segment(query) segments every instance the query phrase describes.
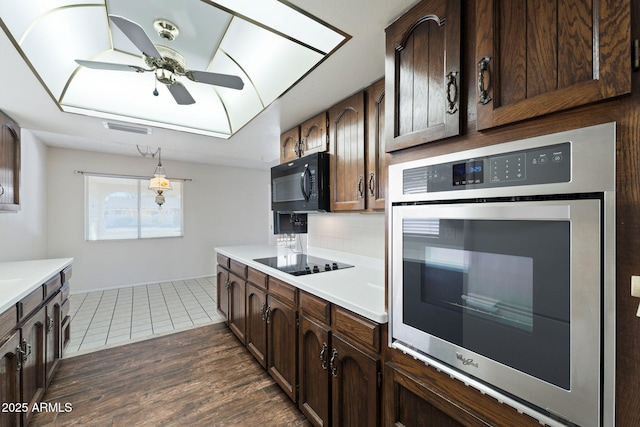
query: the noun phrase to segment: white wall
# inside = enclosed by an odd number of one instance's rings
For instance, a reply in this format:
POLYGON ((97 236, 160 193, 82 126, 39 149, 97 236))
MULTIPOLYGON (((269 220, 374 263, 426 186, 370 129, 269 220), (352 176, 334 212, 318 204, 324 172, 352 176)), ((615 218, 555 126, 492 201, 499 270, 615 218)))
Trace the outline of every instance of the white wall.
POLYGON ((21 130, 21 176, 20 195, 21 209, 17 212, 0 211, 0 262, 47 258, 46 207, 46 167, 47 147, 26 130, 21 130))
POLYGON ((118 241, 84 242, 84 177, 74 170, 103 173, 144 176, 152 174, 158 160, 149 158, 114 155, 49 147, 47 183, 48 222, 48 257, 74 257, 73 288, 75 293, 130 285, 215 274, 214 247, 252 243, 266 244, 268 240, 268 200, 264 196, 265 187, 269 182, 269 171, 225 167, 175 161, 163 159, 163 164, 169 177, 189 178, 194 181, 184 183, 184 237, 118 241))

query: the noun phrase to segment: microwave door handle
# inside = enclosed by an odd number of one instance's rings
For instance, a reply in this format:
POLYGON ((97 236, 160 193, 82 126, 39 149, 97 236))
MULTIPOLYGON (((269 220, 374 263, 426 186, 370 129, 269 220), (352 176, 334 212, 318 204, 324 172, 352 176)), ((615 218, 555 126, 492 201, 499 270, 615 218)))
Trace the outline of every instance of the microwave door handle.
POLYGON ((308 202, 310 198, 312 190, 311 172, 310 171, 308 165, 305 165, 305 169, 303 173, 301 175, 301 191, 305 200, 305 202, 308 202), (307 176, 309 176, 309 191, 307 191, 307 176))

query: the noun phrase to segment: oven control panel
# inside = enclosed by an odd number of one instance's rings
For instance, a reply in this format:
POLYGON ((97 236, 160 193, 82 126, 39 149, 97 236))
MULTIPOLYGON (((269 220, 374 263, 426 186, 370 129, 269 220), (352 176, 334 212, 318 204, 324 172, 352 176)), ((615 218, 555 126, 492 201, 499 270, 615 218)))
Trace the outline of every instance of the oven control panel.
POLYGON ((426 193, 472 189, 569 182, 571 178, 571 146, 569 142, 476 158, 471 158, 453 162, 423 166, 403 171, 403 194, 426 193))

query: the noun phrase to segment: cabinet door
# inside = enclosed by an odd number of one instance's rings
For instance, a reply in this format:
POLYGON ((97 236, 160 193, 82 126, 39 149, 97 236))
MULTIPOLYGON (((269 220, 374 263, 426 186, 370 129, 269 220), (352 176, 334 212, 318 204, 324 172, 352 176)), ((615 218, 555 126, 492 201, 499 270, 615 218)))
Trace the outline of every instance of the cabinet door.
POLYGON ((228 325, 231 330, 244 345, 246 342, 246 320, 245 299, 246 283, 244 279, 237 276, 235 274, 229 273, 229 302, 228 325))
POLYGON ((248 282, 246 292, 246 312, 247 316, 246 335, 246 345, 248 349, 263 367, 267 369, 267 339, 266 316, 266 295, 264 291, 248 282))
POLYGON ((268 309, 267 319, 268 367, 268 371, 294 403, 297 401, 297 394, 296 390, 297 382, 297 310, 268 295, 267 299, 268 309))
POLYGON ((365 179, 364 175, 365 159, 365 134, 364 119, 365 113, 364 92, 359 92, 331 108, 329 112, 330 122, 330 161, 331 211, 363 210, 365 206, 365 179))
POLYGON ((48 385, 52 379, 60 359, 61 345, 61 308, 59 294, 46 305, 46 326, 45 330, 46 334, 45 355, 46 384, 48 385))
MULTIPOLYGON (((22 367, 21 374, 21 402, 28 403, 29 409, 33 408, 34 403, 40 401, 45 389, 45 341, 46 309, 43 305, 21 328, 22 367)), ((28 411, 23 414, 23 424, 27 425, 32 412, 28 411)))
POLYGON ((630 0, 582 0, 569 2, 558 0, 532 1, 492 0, 478 0, 476 4, 476 55, 478 79, 477 129, 484 129, 518 121, 628 93, 631 91, 631 71, 630 0))
POLYGON ((218 264, 217 271, 217 287, 216 291, 217 295, 217 308, 220 315, 228 322, 229 300, 229 274, 228 270, 221 268, 218 264))
POLYGON ((390 155, 386 153, 385 144, 385 81, 382 79, 370 86, 367 90, 367 166, 366 171, 367 177, 366 200, 367 209, 378 210, 385 210, 385 203, 387 180, 387 166, 390 155))
POLYGON ((314 426, 328 426, 330 422, 330 403, 329 399, 330 393, 330 377, 328 366, 331 351, 330 334, 328 328, 321 326, 305 316, 300 316, 299 348, 299 408, 314 426))
POLYGON ((0 210, 6 210, 15 211, 20 209, 20 199, 19 195, 20 183, 20 129, 15 122, 0 111, 0 210))
POLYGON ((334 426, 377 426, 379 421, 379 396, 380 378, 379 360, 363 352, 338 336, 332 335, 332 352, 330 360, 330 366, 332 378, 332 418, 334 426))
POLYGON ((460 110, 459 106, 461 33, 460 26, 460 0, 424 0, 417 5, 386 29, 386 51, 385 70, 387 103, 386 109, 389 120, 386 127, 387 142, 386 149, 392 151, 425 143, 460 134, 460 110))
POLYGON ((300 133, 300 129, 298 126, 282 134, 280 138, 280 163, 285 163, 300 157, 299 153, 300 133))
MULTIPOLYGON (((22 365, 22 361, 19 353, 20 343, 20 335, 19 331, 15 331, 0 347, 0 402, 10 404, 19 404, 22 402, 20 392, 20 372, 22 365)), ((16 409, 11 411, 0 411, 0 426, 13 427, 18 427, 20 424, 21 412, 16 409)))
MULTIPOLYGON (((395 426, 418 427, 424 425, 425 420, 429 420, 429 425, 453 427, 486 427, 489 423, 476 413, 468 410, 462 403, 443 399, 441 393, 435 389, 426 387, 427 382, 422 382, 404 372, 395 369, 387 363, 384 369, 384 389, 385 409, 390 408, 384 412, 384 425, 395 426)), ((512 425, 518 424, 514 419, 512 425)))
POLYGON ((300 156, 302 157, 317 152, 325 152, 328 148, 328 122, 327 113, 324 112, 304 122, 300 127, 300 156))

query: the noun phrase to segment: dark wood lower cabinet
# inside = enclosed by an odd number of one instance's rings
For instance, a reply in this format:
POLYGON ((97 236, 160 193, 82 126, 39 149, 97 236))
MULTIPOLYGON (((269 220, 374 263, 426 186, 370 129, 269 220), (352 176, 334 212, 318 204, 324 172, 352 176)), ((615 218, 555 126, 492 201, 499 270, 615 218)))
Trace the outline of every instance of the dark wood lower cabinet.
POLYGON ((48 385, 51 381, 61 357, 62 346, 61 342, 62 336, 62 328, 61 307, 59 298, 54 298, 46 305, 46 322, 45 333, 46 331, 45 360, 46 384, 48 385))
POLYGON ((386 412, 384 425, 400 425, 408 427, 428 426, 461 427, 467 425, 488 425, 476 420, 467 420, 463 423, 444 412, 442 406, 445 401, 439 399, 434 391, 419 382, 414 378, 387 364, 384 371, 385 390, 384 391, 386 412))
POLYGON ((351 427, 378 426, 380 418, 379 392, 382 378, 379 366, 380 362, 378 358, 365 353, 337 335, 333 335, 331 341, 332 352, 330 356, 329 368, 332 376, 332 420, 334 426, 351 427))
POLYGON ((296 309, 282 302, 270 295, 267 295, 267 312, 266 316, 267 328, 267 338, 268 354, 267 361, 268 371, 275 380, 292 400, 297 403, 297 325, 298 313, 296 309))
POLYGON ((21 355, 22 359, 21 380, 21 398, 19 402, 28 404, 28 410, 23 413, 23 425, 29 424, 31 414, 31 410, 36 402, 39 402, 45 390, 46 385, 45 370, 45 336, 46 314, 46 307, 42 306, 37 313, 30 317, 28 321, 22 325, 20 330, 21 340, 21 355))
MULTIPOLYGON (((17 404, 21 402, 20 389, 20 376, 21 362, 19 351, 21 342, 20 337, 20 331, 16 330, 0 347, 0 379, 0 403, 9 405, 13 404, 17 404)), ((13 408, 7 408, 7 411, 0 411, 0 426, 5 427, 16 427, 20 425, 21 415, 19 411, 9 410, 13 408)))
POLYGON ((228 322, 229 300, 229 271, 225 269, 218 265, 217 276, 217 303, 218 313, 228 322))
POLYGON ((248 282, 246 290, 246 314, 247 318, 246 329, 246 346, 249 351, 262 366, 263 368, 267 368, 267 330, 265 325, 266 295, 265 291, 248 282))
POLYGON ((244 278, 239 277, 233 273, 229 273, 228 298, 229 307, 228 316, 228 323, 229 327, 240 340, 243 344, 246 343, 246 339, 245 335, 246 331, 246 325, 245 300, 246 282, 244 278))
POLYGON ((290 284, 230 259, 230 269, 218 265, 218 284, 225 289, 218 296, 227 295, 228 317, 227 323, 232 331, 289 397, 315 426, 360 427, 380 425, 381 409, 381 343, 384 338, 382 325, 300 290, 290 284))
POLYGON ((328 366, 331 352, 330 341, 330 332, 328 328, 317 323, 305 316, 300 316, 299 349, 299 408, 314 425, 319 427, 330 425, 330 392, 331 378, 328 366))

